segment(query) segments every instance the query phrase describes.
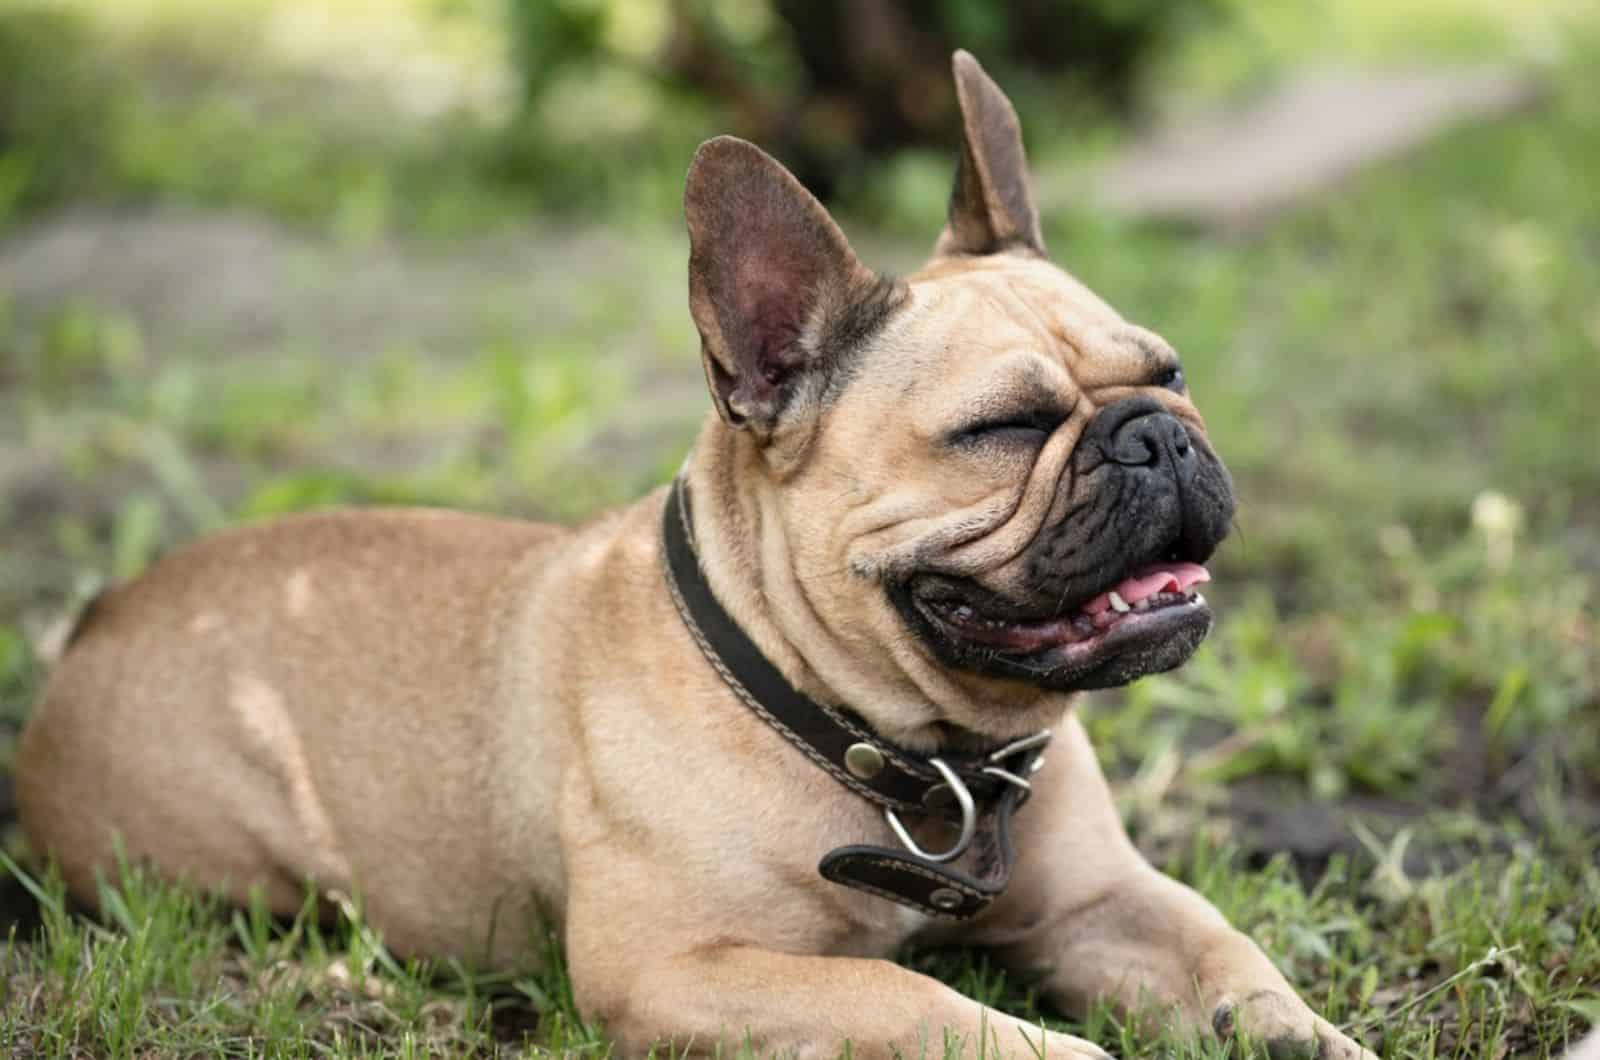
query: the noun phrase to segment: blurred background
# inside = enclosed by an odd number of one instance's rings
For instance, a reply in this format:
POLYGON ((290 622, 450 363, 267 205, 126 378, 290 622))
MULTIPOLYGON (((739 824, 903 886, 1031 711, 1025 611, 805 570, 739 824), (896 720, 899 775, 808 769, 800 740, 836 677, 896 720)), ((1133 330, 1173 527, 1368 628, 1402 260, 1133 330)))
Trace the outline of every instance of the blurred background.
MULTIPOLYGON (((1220 626, 1189 668, 1095 700, 1087 713, 1135 837, 1165 864, 1210 835, 1251 870, 1273 865, 1312 886, 1333 866, 1373 866, 1344 882, 1364 902, 1407 903, 1427 879, 1508 858, 1575 880, 1596 905, 1595 837, 1600 828, 1600 416, 1600 9, 1590 0, 928 0, 0 0, 0 828, 20 851, 3 773, 60 623, 101 584, 135 574, 163 549, 229 522, 335 503, 428 503, 573 520, 667 479, 708 408, 685 298, 681 179, 696 143, 725 131, 759 141, 824 198, 870 265, 904 272, 924 259, 943 220, 957 129, 948 53, 971 49, 1018 104, 1053 256, 1129 316, 1172 340, 1240 491, 1239 527, 1214 569, 1220 626)), ((1442 977, 1470 959, 1411 955, 1407 967, 1442 977)))

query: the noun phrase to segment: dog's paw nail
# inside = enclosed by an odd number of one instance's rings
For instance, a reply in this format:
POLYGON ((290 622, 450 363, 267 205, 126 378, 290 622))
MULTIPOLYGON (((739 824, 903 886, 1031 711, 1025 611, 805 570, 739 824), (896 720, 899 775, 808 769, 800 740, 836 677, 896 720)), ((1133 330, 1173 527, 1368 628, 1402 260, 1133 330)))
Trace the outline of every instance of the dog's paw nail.
POLYGON ((1231 1038, 1235 1029, 1235 1005, 1230 1001, 1223 1001, 1214 1011, 1212 1019, 1212 1025, 1218 1037, 1225 1040, 1231 1038))

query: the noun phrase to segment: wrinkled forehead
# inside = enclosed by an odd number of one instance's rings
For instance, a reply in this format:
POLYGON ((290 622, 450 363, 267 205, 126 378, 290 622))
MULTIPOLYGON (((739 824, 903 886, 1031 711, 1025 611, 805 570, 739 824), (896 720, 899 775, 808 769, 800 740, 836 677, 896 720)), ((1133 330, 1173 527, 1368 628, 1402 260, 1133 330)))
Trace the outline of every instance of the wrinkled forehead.
POLYGON ((1115 310, 1076 279, 1045 261, 1016 254, 980 258, 937 261, 907 279, 912 297, 896 345, 941 358, 941 374, 983 372, 1001 378, 1023 376, 1058 393, 1092 393, 1103 388, 1128 386, 1148 378, 1173 356, 1161 338, 1127 323, 1115 310))

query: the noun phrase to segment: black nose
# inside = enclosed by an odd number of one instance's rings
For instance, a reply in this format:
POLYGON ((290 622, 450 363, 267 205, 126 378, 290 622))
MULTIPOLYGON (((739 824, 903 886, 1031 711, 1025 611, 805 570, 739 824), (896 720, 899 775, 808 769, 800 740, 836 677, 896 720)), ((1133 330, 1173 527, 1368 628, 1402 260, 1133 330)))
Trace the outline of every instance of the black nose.
POLYGON ((1137 397, 1116 403, 1099 412, 1090 431, 1094 442, 1107 461, 1124 466, 1157 469, 1165 465, 1171 472, 1182 476, 1192 473, 1194 454, 1187 428, 1158 402, 1148 397, 1137 397))

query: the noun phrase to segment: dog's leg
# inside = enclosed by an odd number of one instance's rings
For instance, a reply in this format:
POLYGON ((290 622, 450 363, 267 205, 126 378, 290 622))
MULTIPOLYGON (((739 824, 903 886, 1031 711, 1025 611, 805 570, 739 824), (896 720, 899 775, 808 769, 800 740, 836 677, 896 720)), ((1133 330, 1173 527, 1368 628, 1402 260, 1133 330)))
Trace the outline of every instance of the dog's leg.
POLYGON ((936 980, 880 959, 797 955, 741 945, 717 945, 665 958, 632 959, 637 954, 572 952, 574 986, 586 1016, 599 1018, 622 1056, 643 1056, 654 1046, 670 1043, 673 1055, 733 1054, 748 1044, 755 1055, 807 1058, 940 1058, 948 1055, 1078 1060, 1111 1060, 1106 1053, 1088 1041, 1031 1025, 984 1006, 936 980))
POLYGON ((1129 1011, 1148 1005, 1161 1006, 1198 1035, 1245 1036, 1269 1045, 1272 1057, 1314 1056, 1320 1060, 1377 1060, 1374 1056, 1311 1011, 1254 941, 1235 929, 1202 896, 1151 868, 1126 838, 1094 754, 1080 725, 1069 717, 1051 746, 1050 760, 1035 782, 1039 806, 1027 808, 1018 818, 1029 829, 1019 837, 1025 845, 1012 890, 989 931, 1009 962, 1047 972, 1047 990, 1067 1011, 1078 1011, 1097 998, 1110 998, 1129 1011))
POLYGON ((1253 940, 1229 926, 1215 908, 1190 889, 1148 868, 1128 876, 1114 889, 1048 926, 1038 941, 1024 944, 1032 965, 1050 967, 1049 990, 1069 1010, 1097 997, 1111 997, 1129 1011, 1151 1003, 1169 1010, 1198 1034, 1214 1034, 1224 1039, 1240 1034, 1269 1045, 1272 1057, 1306 1056, 1324 1060, 1374 1060, 1373 1056, 1309 1009, 1253 940))

